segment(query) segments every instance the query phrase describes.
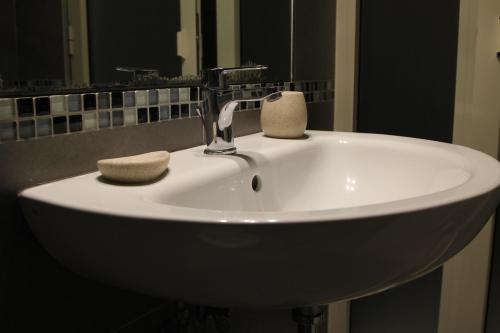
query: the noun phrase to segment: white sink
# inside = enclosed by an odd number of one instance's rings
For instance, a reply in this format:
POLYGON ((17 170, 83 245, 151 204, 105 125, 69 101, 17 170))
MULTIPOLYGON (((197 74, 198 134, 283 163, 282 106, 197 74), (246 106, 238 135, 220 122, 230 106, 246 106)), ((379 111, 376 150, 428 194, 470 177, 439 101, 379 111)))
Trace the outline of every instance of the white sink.
POLYGON ((172 153, 167 176, 155 183, 137 186, 116 185, 102 181, 97 172, 27 189, 20 193, 21 204, 33 231, 45 248, 64 265, 78 274, 113 285, 153 295, 199 304, 224 307, 287 307, 312 305, 359 297, 385 289, 415 278, 435 268, 462 249, 478 233, 500 200, 500 163, 485 154, 459 146, 423 140, 381 135, 310 131, 307 138, 299 140, 283 140, 267 138, 260 133, 235 139, 239 154, 235 156, 203 156, 203 146, 172 153))

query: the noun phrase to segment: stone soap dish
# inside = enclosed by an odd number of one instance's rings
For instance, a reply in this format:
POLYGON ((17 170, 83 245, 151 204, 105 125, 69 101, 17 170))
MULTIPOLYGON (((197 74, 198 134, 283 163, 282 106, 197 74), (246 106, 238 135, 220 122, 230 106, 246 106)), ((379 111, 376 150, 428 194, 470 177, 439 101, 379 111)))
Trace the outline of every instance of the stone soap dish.
POLYGON ((99 160, 97 163, 98 168, 104 178, 115 182, 132 183, 138 183, 151 181, 158 178, 167 168, 170 158, 170 154, 166 151, 157 151, 148 153, 118 158, 99 160))

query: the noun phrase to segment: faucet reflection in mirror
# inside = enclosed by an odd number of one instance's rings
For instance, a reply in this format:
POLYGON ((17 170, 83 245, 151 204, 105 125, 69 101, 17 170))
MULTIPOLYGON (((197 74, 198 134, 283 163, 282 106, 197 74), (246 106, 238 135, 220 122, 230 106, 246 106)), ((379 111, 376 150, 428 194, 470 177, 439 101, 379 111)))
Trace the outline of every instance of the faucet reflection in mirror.
POLYGON ((268 68, 268 66, 258 65, 256 66, 225 68, 216 68, 204 70, 202 77, 202 99, 197 110, 200 115, 204 128, 207 147, 204 152, 207 154, 232 154, 236 152, 232 127, 232 122, 233 114, 239 103, 243 102, 260 101, 265 100, 269 102, 275 101, 282 97, 282 93, 275 88, 265 88, 258 90, 252 90, 252 96, 248 99, 241 94, 241 98, 235 97, 228 83, 235 81, 241 82, 247 78, 251 78, 260 77, 260 73, 268 68))

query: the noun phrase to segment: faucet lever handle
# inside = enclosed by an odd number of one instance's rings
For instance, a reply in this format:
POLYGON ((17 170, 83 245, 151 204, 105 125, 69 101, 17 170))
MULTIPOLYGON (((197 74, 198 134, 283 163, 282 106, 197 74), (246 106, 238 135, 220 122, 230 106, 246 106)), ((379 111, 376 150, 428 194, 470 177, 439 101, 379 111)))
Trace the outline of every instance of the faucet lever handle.
MULTIPOLYGON (((269 67, 266 65, 257 65, 253 66, 248 66, 225 68, 216 68, 205 70, 203 72, 203 83, 209 88, 219 89, 224 90, 228 89, 228 82, 236 77, 246 75, 242 73, 259 71, 260 72, 267 69, 269 67)), ((236 80, 234 81, 244 81, 242 80, 236 80)))

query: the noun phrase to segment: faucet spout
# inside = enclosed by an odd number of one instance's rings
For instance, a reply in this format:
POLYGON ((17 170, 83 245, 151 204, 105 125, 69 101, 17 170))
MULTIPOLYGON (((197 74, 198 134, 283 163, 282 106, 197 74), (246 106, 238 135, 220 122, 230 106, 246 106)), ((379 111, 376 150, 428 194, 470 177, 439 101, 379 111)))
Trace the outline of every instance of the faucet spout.
POLYGON ((262 101, 273 102, 282 97, 281 91, 273 91, 263 96, 248 98, 234 98, 232 93, 229 89, 228 82, 232 76, 238 76, 238 72, 261 71, 268 68, 265 66, 256 66, 254 67, 228 68, 219 68, 203 71, 202 101, 198 110, 203 124, 207 146, 204 152, 209 155, 220 154, 232 154, 236 152, 236 148, 234 145, 234 138, 232 129, 233 113, 241 102, 262 101))

